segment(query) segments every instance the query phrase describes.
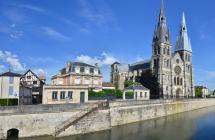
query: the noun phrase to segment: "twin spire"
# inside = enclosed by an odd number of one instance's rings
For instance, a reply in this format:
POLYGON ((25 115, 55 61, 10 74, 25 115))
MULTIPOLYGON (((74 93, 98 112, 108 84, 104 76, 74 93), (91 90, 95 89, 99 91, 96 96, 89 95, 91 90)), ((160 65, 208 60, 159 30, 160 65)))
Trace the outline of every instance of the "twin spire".
POLYGON ((177 39, 175 51, 180 51, 184 50, 190 52, 192 52, 192 49, 190 39, 188 36, 186 22, 185 18, 185 14, 183 12, 182 21, 180 26, 180 30, 179 35, 177 39))
POLYGON ((158 24, 155 28, 154 36, 153 38, 153 42, 165 43, 170 44, 170 33, 168 28, 167 27, 166 22, 166 18, 165 14, 164 9, 163 1, 161 1, 161 4, 159 16, 159 20, 158 24))
MULTIPOLYGON (((158 24, 155 28, 153 40, 154 44, 156 42, 160 43, 164 43, 171 44, 170 33, 169 29, 167 28, 166 19, 164 8, 164 5, 163 0, 161 0, 160 11, 159 16, 159 20, 158 24)), ((187 29, 185 17, 185 16, 184 12, 182 16, 182 20, 181 22, 179 35, 177 39, 175 51, 179 51, 183 50, 187 51, 192 52, 190 40, 187 33, 187 29)))

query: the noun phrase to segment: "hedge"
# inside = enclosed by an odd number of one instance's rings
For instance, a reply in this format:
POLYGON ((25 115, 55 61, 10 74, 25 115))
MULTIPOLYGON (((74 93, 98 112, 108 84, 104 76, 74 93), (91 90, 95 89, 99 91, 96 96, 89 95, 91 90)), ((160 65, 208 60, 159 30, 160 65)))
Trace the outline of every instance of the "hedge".
POLYGON ((14 106, 18 105, 18 99, 0 99, 0 106, 14 106))
POLYGON ((113 96, 117 98, 122 98, 122 93, 123 95, 122 91, 118 90, 106 89, 103 90, 98 92, 94 92, 93 90, 89 90, 89 97, 104 97, 113 96))

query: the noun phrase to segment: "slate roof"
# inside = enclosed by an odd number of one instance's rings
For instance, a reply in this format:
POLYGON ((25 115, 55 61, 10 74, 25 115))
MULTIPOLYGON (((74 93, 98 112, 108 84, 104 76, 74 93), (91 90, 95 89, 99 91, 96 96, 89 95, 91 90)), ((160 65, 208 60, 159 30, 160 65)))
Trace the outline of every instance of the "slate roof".
POLYGON ((118 71, 121 72, 128 72, 129 70, 129 65, 127 64, 119 64, 118 66, 117 64, 118 71))
MULTIPOLYGON (((81 69, 80 71, 82 72, 84 70, 82 68, 85 67, 90 67, 90 73, 93 73, 94 72, 94 68, 96 68, 96 66, 91 65, 81 62, 72 62, 71 65, 70 69, 69 67, 69 72, 74 72, 75 71, 75 67, 78 67, 76 66, 81 67, 81 69)), ((64 66, 64 68, 60 70, 61 75, 62 74, 66 74, 66 69, 64 66)), ((101 74, 100 69, 97 70, 99 70, 99 74, 101 74)))
POLYGON ((10 72, 6 72, 0 75, 0 76, 4 76, 15 77, 21 77, 23 75, 16 73, 15 73, 8 71, 10 72))
POLYGON ((179 36, 178 36, 175 49, 177 51, 183 50, 187 51, 192 52, 192 49, 190 39, 188 36, 186 22, 185 18, 185 14, 183 13, 181 25, 180 30, 179 36))
POLYGON ((146 60, 142 61, 132 64, 129 66, 129 70, 132 71, 141 69, 145 70, 143 69, 150 69, 150 66, 151 60, 146 60))
POLYGON ((161 2, 160 10, 159 19, 158 25, 155 28, 153 40, 153 42, 164 43, 169 43, 170 45, 170 33, 168 27, 167 29, 166 18, 164 10, 163 0, 161 2))
POLYGON ((132 85, 130 86, 125 88, 124 90, 149 90, 149 89, 141 85, 132 85))

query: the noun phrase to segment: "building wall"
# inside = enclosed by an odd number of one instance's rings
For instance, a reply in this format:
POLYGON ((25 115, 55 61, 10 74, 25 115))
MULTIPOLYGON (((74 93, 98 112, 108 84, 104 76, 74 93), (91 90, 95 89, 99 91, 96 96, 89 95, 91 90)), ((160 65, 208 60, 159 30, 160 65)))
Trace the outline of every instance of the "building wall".
POLYGON ((88 87, 86 86, 58 86, 50 85, 46 85, 45 87, 44 85, 43 92, 43 99, 42 103, 45 104, 57 104, 74 103, 80 103, 80 96, 81 92, 84 92, 85 96, 84 97, 86 103, 88 100, 88 87), (60 92, 63 91, 65 92, 65 99, 60 99, 60 92), (57 92, 57 99, 52 99, 52 96, 53 92, 57 92), (71 91, 72 93, 72 99, 67 98, 68 96, 68 92, 71 91))
POLYGON ((32 89, 27 87, 21 86, 20 85, 19 98, 19 104, 30 105, 32 104, 32 89))
POLYGON ((1 76, 3 77, 0 77, 1 81, 0 88, 1 86, 0 91, 1 89, 0 94, 0 98, 18 98, 19 96, 19 91, 20 81, 20 77, 14 77, 14 80, 12 84, 11 85, 9 81, 10 77, 5 76, 1 76), (12 87, 13 87, 13 95, 9 95, 9 88, 12 87), (14 95, 16 94, 17 96, 14 95))

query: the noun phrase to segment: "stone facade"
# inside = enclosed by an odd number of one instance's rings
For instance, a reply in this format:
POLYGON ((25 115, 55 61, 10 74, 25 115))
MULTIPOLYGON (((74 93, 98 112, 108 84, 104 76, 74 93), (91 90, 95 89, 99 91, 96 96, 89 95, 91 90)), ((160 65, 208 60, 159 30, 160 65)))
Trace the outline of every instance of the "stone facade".
POLYGON ((43 90, 43 96, 42 103, 45 104, 57 104, 74 103, 83 103, 88 101, 88 86, 80 86, 62 85, 44 85, 43 90))
POLYGON ((120 89, 124 89, 124 84, 125 80, 131 80, 135 81, 135 77, 140 75, 146 70, 150 70, 157 79, 160 87, 160 97, 167 98, 186 98, 195 96, 194 89, 194 84, 192 58, 192 50, 190 40, 188 35, 187 29, 184 12, 183 14, 179 33, 174 51, 172 51, 172 47, 169 28, 167 27, 166 18, 164 11, 163 3, 162 2, 159 16, 159 20, 154 32, 153 40, 152 45, 152 56, 150 60, 143 61, 129 65, 127 64, 121 64, 117 62, 111 65, 111 81, 114 85, 120 89))
POLYGON ((102 90, 102 75, 99 67, 97 63, 95 66, 93 66, 85 63, 77 62, 68 62, 65 68, 61 69, 59 73, 52 77, 52 85, 81 85, 86 86, 86 85, 90 88, 95 90, 98 91, 102 90))

